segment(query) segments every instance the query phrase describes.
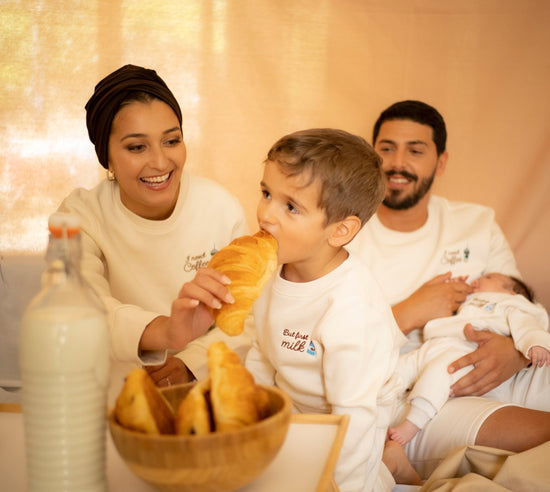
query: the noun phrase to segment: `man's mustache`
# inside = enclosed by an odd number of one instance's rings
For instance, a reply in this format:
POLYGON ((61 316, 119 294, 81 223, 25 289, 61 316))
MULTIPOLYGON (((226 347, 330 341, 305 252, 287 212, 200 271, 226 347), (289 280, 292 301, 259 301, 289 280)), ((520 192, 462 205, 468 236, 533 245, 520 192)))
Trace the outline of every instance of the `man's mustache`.
POLYGON ((408 171, 403 170, 403 171, 394 170, 390 170, 385 172, 386 176, 389 178, 394 175, 399 175, 411 180, 416 181, 418 181, 418 176, 408 172, 408 171))

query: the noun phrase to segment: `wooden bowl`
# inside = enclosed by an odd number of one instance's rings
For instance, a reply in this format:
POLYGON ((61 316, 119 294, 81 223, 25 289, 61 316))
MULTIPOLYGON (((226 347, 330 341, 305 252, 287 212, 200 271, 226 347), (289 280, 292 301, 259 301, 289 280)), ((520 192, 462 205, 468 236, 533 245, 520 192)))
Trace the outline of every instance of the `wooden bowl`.
MULTIPOLYGON (((262 386, 269 393, 270 413, 268 417, 257 423, 235 431, 200 436, 152 435, 125 429, 116 421, 112 409, 109 415, 109 425, 113 441, 119 453, 129 468, 139 477, 162 491, 187 492, 229 492, 244 486, 257 477, 275 457, 284 441, 290 424, 291 402, 287 394, 275 387, 262 386)), ((173 408, 177 407, 195 382, 163 388, 162 392, 173 408)))

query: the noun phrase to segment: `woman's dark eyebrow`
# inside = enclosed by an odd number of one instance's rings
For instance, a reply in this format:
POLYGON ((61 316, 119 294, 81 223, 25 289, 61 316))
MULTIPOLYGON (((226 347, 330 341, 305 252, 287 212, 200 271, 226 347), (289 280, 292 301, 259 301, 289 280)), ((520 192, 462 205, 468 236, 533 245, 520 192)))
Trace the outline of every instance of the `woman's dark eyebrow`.
MULTIPOLYGON (((132 134, 128 134, 121 138, 121 142, 122 141, 128 138, 141 138, 146 136, 146 134, 138 133, 134 133, 132 134)), ((179 131, 181 129, 178 127, 174 127, 163 131, 163 134, 168 134, 175 131, 179 131)))
POLYGON ((174 127, 170 129, 164 131, 163 134, 171 133, 171 132, 175 131, 179 131, 181 127, 177 126, 175 127, 174 127))

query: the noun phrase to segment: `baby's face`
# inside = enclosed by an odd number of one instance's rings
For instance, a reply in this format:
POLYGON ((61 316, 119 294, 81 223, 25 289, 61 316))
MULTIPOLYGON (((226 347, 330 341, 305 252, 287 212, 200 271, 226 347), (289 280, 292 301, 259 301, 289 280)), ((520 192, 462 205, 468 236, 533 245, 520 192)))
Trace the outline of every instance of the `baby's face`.
POLYGON ((513 293, 509 285, 510 281, 509 277, 505 275, 497 273, 491 273, 484 275, 471 283, 473 288, 474 292, 494 292, 513 293))

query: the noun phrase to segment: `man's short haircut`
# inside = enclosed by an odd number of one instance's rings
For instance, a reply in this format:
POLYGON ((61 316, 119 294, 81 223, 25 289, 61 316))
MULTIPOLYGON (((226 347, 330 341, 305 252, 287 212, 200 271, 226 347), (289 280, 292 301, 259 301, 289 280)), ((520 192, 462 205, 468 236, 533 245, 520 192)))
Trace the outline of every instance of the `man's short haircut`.
POLYGON ((441 155, 446 149, 447 130, 444 120, 440 113, 433 107, 420 101, 410 100, 406 100, 393 104, 381 113, 374 126, 372 143, 375 144, 382 124, 386 121, 393 120, 410 120, 420 124, 427 125, 432 128, 432 137, 435 144, 438 155, 441 155))
POLYGON ((327 225, 350 216, 357 216, 363 224, 374 214, 383 198, 385 190, 385 177, 382 171, 382 160, 374 150, 363 138, 342 130, 323 128, 294 132, 279 139, 268 152, 267 161, 276 162, 287 176, 297 176, 308 172, 309 178, 304 186, 308 186, 318 178, 320 185, 319 208, 325 211, 327 225))

